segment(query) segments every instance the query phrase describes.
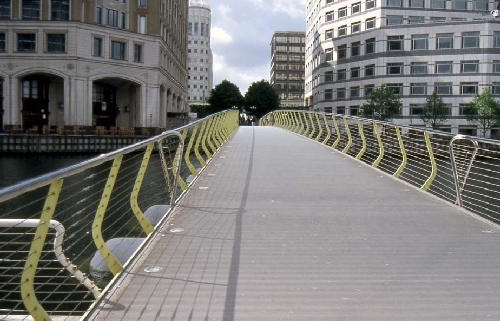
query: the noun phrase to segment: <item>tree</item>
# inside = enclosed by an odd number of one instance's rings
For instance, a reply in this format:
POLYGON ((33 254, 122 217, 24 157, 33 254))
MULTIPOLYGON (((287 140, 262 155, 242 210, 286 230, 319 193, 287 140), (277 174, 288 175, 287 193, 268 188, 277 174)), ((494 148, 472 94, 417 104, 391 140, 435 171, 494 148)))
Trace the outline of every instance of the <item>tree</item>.
POLYGON ((213 113, 218 112, 224 110, 231 109, 235 107, 241 108, 243 101, 243 97, 239 89, 236 85, 232 83, 227 80, 224 80, 213 89, 212 88, 208 102, 210 105, 210 112, 213 113))
POLYGON ((260 118, 267 113, 279 108, 280 101, 279 96, 275 89, 267 80, 261 80, 257 82, 253 82, 248 89, 245 95, 245 108, 248 114, 260 118))
POLYGON ((434 91, 432 95, 427 96, 425 104, 424 104, 422 113, 420 116, 421 120, 427 125, 428 124, 433 128, 431 129, 436 129, 447 121, 447 117, 449 113, 449 109, 448 108, 441 97, 434 91))
POLYGON ((477 125, 482 133, 482 136, 485 137, 487 131, 493 127, 500 125, 500 106, 498 102, 493 99, 491 92, 489 87, 485 87, 482 93, 474 95, 474 98, 472 102, 469 107, 465 109, 466 119, 471 122, 477 125))
POLYGON ((385 121, 389 121, 396 115, 400 114, 400 109, 402 105, 401 99, 396 95, 394 93, 393 89, 383 86, 377 88, 372 91, 368 100, 363 106, 362 115, 367 117, 381 120, 385 121))

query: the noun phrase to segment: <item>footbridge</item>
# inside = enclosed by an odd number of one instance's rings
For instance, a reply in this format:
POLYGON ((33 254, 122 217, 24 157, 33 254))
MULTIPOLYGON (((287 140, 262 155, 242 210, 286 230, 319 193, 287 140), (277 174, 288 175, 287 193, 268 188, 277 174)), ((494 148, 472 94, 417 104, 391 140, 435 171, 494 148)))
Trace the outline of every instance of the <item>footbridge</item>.
POLYGON ((238 111, 227 111, 74 166, 0 190, 0 314, 3 320, 484 320, 500 320, 500 230, 498 225, 500 204, 500 143, 496 141, 407 127, 349 116, 291 111, 274 112, 263 117, 258 126, 238 126, 238 111))

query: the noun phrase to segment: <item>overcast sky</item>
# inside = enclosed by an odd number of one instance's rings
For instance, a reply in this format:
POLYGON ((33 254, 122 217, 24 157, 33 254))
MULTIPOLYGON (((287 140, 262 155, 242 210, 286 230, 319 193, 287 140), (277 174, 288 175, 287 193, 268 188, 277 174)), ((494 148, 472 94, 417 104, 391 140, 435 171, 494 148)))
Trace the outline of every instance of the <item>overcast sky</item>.
POLYGON ((211 42, 211 47, 213 54, 214 87, 225 79, 237 85, 243 95, 252 82, 264 79, 269 81, 270 69, 270 44, 272 36, 275 31, 305 31, 305 0, 208 0, 211 7, 211 21, 212 25, 211 42))

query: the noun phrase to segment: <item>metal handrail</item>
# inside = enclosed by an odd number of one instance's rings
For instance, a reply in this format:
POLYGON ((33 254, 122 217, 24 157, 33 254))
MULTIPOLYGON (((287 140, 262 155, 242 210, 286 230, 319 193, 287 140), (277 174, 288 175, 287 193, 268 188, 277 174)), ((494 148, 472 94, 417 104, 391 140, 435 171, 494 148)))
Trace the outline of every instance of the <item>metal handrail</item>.
MULTIPOLYGON (((71 262, 65 255, 62 247, 65 233, 65 229, 63 225, 56 220, 49 220, 49 227, 56 231, 53 247, 54 253, 57 259, 66 270, 79 281, 93 294, 96 299, 100 296, 101 292, 97 285, 87 277, 74 265, 71 262)), ((0 227, 30 228, 35 228, 44 223, 45 222, 39 219, 0 219, 0 227)))
POLYGON ((456 195, 456 204, 463 208, 462 193, 464 189, 474 161, 476 157, 479 146, 477 139, 469 136, 463 135, 457 135, 453 137, 449 144, 450 157, 453 174, 455 183, 456 195), (468 166, 466 171, 464 175, 464 179, 461 188, 459 180, 458 171, 455 156, 453 149, 453 143, 459 140, 467 140, 472 142, 474 146, 474 150, 468 166))

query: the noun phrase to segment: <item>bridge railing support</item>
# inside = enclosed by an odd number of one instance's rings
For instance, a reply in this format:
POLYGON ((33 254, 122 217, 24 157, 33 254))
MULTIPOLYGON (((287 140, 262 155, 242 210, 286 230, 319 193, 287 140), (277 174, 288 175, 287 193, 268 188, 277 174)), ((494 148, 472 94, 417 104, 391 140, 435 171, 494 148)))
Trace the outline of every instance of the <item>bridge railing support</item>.
POLYGON ((213 115, 172 131, 168 131, 144 141, 60 170, 0 190, 0 251, 2 255, 0 262, 0 319, 23 318, 30 315, 36 320, 49 320, 53 315, 78 316, 83 315, 104 287, 109 286, 135 258, 143 246, 166 221, 177 200, 233 132, 238 125, 238 111, 232 110, 213 115))
POLYGON ((287 129, 337 150, 432 194, 463 207, 471 211, 500 223, 500 141, 479 138, 411 127, 400 126, 390 123, 350 116, 301 111, 277 111, 264 116, 262 125, 274 125, 267 119, 272 119, 277 112, 282 119, 290 123, 279 123, 280 127, 287 129))

